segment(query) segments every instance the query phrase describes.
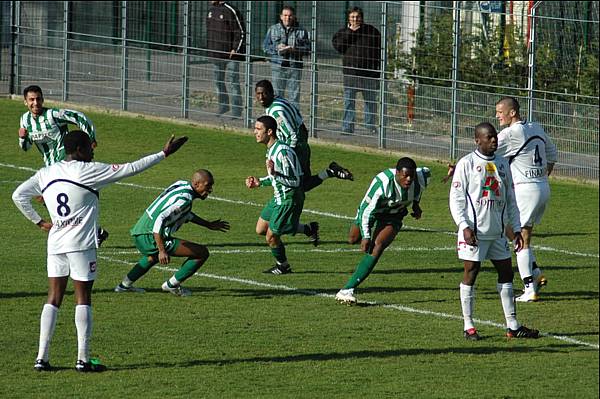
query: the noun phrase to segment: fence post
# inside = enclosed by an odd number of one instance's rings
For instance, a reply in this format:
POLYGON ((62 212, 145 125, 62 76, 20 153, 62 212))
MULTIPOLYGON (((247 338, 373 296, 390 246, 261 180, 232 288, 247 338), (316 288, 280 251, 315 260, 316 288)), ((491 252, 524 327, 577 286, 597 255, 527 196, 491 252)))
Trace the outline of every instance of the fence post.
POLYGON ((20 80, 20 50, 19 41, 21 36, 20 33, 20 9, 21 1, 11 1, 11 52, 10 56, 11 68, 9 87, 11 94, 17 94, 21 87, 20 80))
POLYGON ((381 61, 380 66, 380 85, 379 89, 380 93, 379 126, 379 148, 386 148, 386 139, 385 135, 386 131, 386 117, 385 119, 386 111, 386 83, 385 76, 387 64, 387 2, 381 2, 381 35, 382 41, 380 57, 381 61))
POLYGON ((461 16, 460 13, 460 1, 453 1, 453 44, 452 67, 452 88, 451 111, 451 139, 450 156, 451 160, 455 160, 457 156, 458 114, 457 91, 459 72, 460 40, 460 30, 461 26, 460 21, 461 16))
POLYGON ((310 38, 311 44, 311 76, 310 109, 309 117, 310 119, 310 132, 309 130, 310 137, 317 137, 316 128, 316 123, 317 103, 318 97, 317 99, 318 80, 316 60, 316 48, 317 40, 316 42, 317 28, 317 1, 311 1, 311 34, 310 38))
MULTIPOLYGON (((252 23, 251 25, 252 15, 252 1, 246 1, 246 18, 245 22, 246 26, 246 54, 244 63, 245 69, 245 81, 246 99, 245 120, 244 125, 246 128, 250 128, 250 123, 252 114, 253 94, 251 79, 251 62, 250 62, 252 23)), ((238 60, 233 62, 239 62, 238 60)))
POLYGON ((62 101, 68 101, 69 79, 69 62, 68 39, 68 32, 69 26, 68 22, 69 18, 69 1, 64 1, 63 4, 63 64, 62 101))
POLYGON ((126 111, 128 107, 127 105, 128 87, 128 61, 127 38, 127 1, 121 1, 121 35, 122 39, 121 42, 122 46, 121 61, 121 106, 122 110, 126 111))
POLYGON ((531 9, 531 28, 529 37, 528 54, 528 110, 527 119, 533 120, 534 93, 535 73, 535 36, 536 14, 536 10, 538 6, 543 2, 537 1, 531 9))
POLYGON ((182 117, 187 119, 189 110, 189 28, 190 22, 189 1, 183 1, 183 19, 184 23, 183 32, 183 48, 182 85, 182 117))

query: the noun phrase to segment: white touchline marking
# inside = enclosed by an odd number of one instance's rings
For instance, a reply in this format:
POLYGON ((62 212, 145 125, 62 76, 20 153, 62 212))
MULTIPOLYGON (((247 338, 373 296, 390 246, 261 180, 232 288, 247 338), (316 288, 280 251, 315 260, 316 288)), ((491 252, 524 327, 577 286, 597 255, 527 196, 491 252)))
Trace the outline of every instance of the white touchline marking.
MULTIPOLYGON (((316 296, 331 299, 335 299, 335 295, 309 290, 300 289, 280 284, 273 284, 235 277, 225 276, 201 272, 202 273, 195 272, 194 276, 207 278, 261 287, 280 290, 297 292, 309 296, 316 296)), ((432 316, 442 318, 457 320, 463 320, 462 316, 433 311, 418 309, 398 304, 390 304, 372 301, 361 301, 361 303, 391 309, 398 310, 404 312, 432 316)), ((599 349, 599 345, 577 340, 569 337, 540 332, 540 335, 551 338, 575 344, 589 347, 599 349)), ((506 327, 502 324, 487 320, 473 319, 477 323, 500 328, 504 330, 506 327)), ((98 259, 102 259, 108 261, 132 266, 136 263, 104 256, 98 256, 98 259)), ((155 265, 152 269, 174 272, 178 270, 177 268, 155 265)))
MULTIPOLYGON (((596 258, 600 258, 599 254, 577 252, 548 247, 544 246, 532 245, 534 249, 542 251, 553 252, 576 256, 596 258)), ((214 196, 210 196, 206 199, 223 202, 258 207, 262 207, 265 205, 249 201, 235 200, 214 196)), ((348 220, 352 220, 355 218, 348 216, 339 214, 308 209, 303 209, 303 213, 307 213, 339 219, 348 220)), ((437 229, 422 228, 403 225, 403 229, 408 230, 429 232, 446 234, 453 236, 456 234, 455 232, 437 229)), ((118 182, 117 185, 139 188, 140 189, 161 191, 165 188, 151 186, 147 186, 131 183, 118 182)), ((16 165, 0 163, 0 166, 10 168, 35 172, 37 171, 33 168, 17 166, 16 165)))

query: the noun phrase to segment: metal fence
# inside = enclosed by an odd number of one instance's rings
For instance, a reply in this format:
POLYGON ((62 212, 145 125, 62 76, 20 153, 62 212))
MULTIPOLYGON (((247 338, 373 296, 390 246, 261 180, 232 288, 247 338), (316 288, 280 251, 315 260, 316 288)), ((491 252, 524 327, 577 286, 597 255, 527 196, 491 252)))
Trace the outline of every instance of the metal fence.
POLYGON ((309 31, 312 52, 304 58, 300 107, 312 137, 415 154, 445 160, 456 159, 473 149, 473 125, 486 120, 495 125, 494 104, 503 94, 518 97, 526 118, 540 122, 558 145, 560 155, 555 174, 598 182, 598 6, 597 2, 468 1, 446 2, 402 2, 232 1, 242 14, 247 35, 244 61, 239 61, 244 111, 242 120, 218 118, 213 60, 206 55, 206 17, 210 2, 174 1, 13 1, 0 3, 1 21, 0 92, 18 94, 27 84, 40 84, 47 98, 170 117, 188 118, 210 124, 246 128, 263 110, 253 102, 254 84, 261 79, 271 79, 271 67, 261 45, 268 27, 277 22, 284 3, 295 7, 298 21, 309 31), (342 134, 342 117, 344 108, 341 57, 332 46, 331 37, 346 24, 346 10, 352 6, 363 7, 365 23, 375 26, 382 34, 382 67, 378 85, 376 130, 363 126, 363 100, 359 97, 356 110, 357 128, 350 134, 342 134))

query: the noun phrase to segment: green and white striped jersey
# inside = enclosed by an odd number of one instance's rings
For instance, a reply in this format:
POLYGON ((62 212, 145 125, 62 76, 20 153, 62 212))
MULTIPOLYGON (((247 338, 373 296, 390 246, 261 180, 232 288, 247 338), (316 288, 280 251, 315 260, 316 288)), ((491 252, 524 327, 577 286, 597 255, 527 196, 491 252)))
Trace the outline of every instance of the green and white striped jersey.
POLYGON ((295 192, 300 189, 301 177, 303 174, 300 163, 296 154, 291 147, 279 141, 275 141, 275 143, 267 150, 266 159, 274 161, 274 174, 260 178, 260 186, 266 186, 271 185, 274 190, 274 197, 277 204, 280 205, 284 199, 292 198, 295 192))
POLYGON ((307 132, 302 131, 303 119, 298 109, 287 100, 276 95, 270 106, 266 108, 266 114, 272 117, 276 120, 278 125, 277 132, 277 139, 295 149, 298 143, 306 143, 308 140, 307 132))
POLYGON ((81 130, 88 134, 93 142, 97 140, 93 123, 82 113, 77 111, 66 109, 43 108, 42 114, 36 117, 29 111, 23 114, 20 120, 20 127, 26 129, 28 135, 24 138, 19 138, 19 146, 26 152, 34 143, 43 156, 45 165, 48 166, 64 159, 65 155, 63 140, 64 136, 68 131, 68 123, 75 124, 81 130))
POLYGON ((130 231, 131 236, 157 233, 164 237, 169 237, 179 229, 183 224, 192 220, 195 215, 191 212, 193 199, 198 198, 189 181, 177 181, 171 185, 166 189, 153 201, 130 231))
POLYGON ((363 238, 370 238, 370 233, 369 224, 372 219, 378 217, 395 215, 406 211, 407 207, 415 201, 420 201, 422 193, 428 185, 431 173, 428 167, 417 168, 416 174, 417 178, 415 179, 408 189, 403 188, 396 182, 395 177, 396 169, 392 168, 382 171, 374 177, 358 209, 356 217, 363 238))

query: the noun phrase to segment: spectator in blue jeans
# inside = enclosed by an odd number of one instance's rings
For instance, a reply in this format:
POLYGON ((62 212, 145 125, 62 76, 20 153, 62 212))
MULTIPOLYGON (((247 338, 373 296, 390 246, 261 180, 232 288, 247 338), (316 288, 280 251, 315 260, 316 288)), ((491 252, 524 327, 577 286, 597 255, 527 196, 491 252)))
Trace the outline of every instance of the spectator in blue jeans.
POLYGON ((375 116, 377 109, 376 105, 381 63, 381 34, 374 26, 363 23, 363 11, 357 7, 353 7, 348 12, 348 25, 337 32, 334 36, 332 42, 333 46, 343 57, 344 104, 343 127, 344 133, 353 133, 355 118, 355 100, 357 92, 362 92, 364 103, 364 123, 368 131, 373 133, 376 131, 375 116))
POLYGON ((240 61, 244 61, 245 39, 246 34, 241 13, 237 9, 226 2, 220 1, 212 1, 206 20, 208 56, 214 65, 214 78, 217 91, 218 103, 217 114, 222 115, 231 110, 231 118, 240 118, 243 111, 240 81, 240 61), (230 86, 231 94, 231 103, 227 92, 226 79, 230 86))
POLYGON ((270 56, 272 79, 276 95, 287 98, 300 110, 300 83, 302 76, 302 71, 303 65, 302 58, 310 52, 310 41, 308 33, 303 27, 298 24, 295 14, 295 9, 290 6, 284 6, 280 15, 280 22, 270 27, 263 42, 263 51, 270 56), (289 92, 286 97, 286 90, 289 92))

